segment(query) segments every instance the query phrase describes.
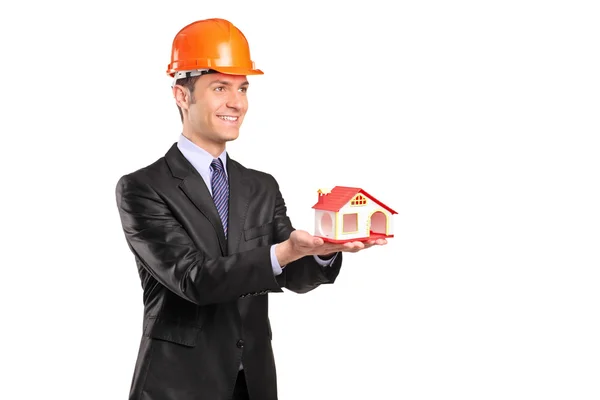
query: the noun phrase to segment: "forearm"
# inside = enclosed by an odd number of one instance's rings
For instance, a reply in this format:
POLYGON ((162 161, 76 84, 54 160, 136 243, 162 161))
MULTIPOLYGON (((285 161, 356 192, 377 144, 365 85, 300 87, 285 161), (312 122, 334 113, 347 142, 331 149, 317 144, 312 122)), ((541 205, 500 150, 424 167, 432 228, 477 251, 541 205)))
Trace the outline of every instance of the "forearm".
POLYGON ((273 274, 269 260, 269 247, 263 247, 225 257, 209 258, 203 253, 191 250, 191 247, 182 254, 175 254, 168 252, 162 253, 144 250, 144 244, 131 244, 137 256, 146 270, 159 282, 171 291, 183 298, 198 305, 203 305, 233 301, 249 293, 267 291, 282 291, 273 274))
POLYGON ((281 275, 277 277, 281 286, 297 293, 305 293, 314 289, 323 284, 329 284, 334 283, 340 271, 342 260, 342 253, 338 253, 332 264, 324 266, 319 265, 313 256, 305 256, 290 263, 283 267, 283 271, 281 275))
MULTIPOLYGON (((289 237, 295 229, 292 225, 286 213, 286 208, 285 203, 277 185, 275 182, 277 196, 274 216, 274 237, 277 244, 274 252, 282 269, 282 273, 276 277, 277 280, 281 286, 298 293, 305 293, 325 283, 333 283, 340 271, 342 258, 342 254, 338 253, 331 265, 327 265, 323 266, 318 263, 313 255, 304 256, 300 250, 294 248, 289 237)), ((329 254, 329 252, 324 252, 324 254, 329 254)), ((326 256, 320 256, 326 258, 326 256)))
POLYGON ((258 248, 225 257, 211 256, 214 252, 204 251, 198 244, 194 242, 188 233, 172 214, 168 206, 149 185, 123 178, 117 186, 117 204, 125 237, 130 248, 143 267, 160 283, 181 297, 198 304, 205 304, 232 301, 246 294, 268 290, 281 291, 270 265, 269 247, 258 248))

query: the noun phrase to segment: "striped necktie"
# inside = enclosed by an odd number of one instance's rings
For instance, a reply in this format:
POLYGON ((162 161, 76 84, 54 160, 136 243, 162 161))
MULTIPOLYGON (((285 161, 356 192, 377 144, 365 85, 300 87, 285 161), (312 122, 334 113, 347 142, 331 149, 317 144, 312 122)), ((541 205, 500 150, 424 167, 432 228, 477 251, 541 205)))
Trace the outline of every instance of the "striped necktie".
POLYGON ((214 202, 222 222, 225 235, 227 237, 228 207, 229 190, 227 180, 222 162, 219 158, 212 160, 211 167, 211 182, 212 194, 214 202))

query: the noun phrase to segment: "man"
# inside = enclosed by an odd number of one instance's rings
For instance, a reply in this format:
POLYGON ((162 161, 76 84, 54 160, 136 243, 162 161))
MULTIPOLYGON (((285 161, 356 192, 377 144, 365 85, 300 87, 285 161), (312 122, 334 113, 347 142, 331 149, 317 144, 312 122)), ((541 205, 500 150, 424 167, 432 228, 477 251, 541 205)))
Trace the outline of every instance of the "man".
POLYGON ((268 313, 268 292, 283 292, 282 287, 296 293, 307 293, 320 285, 334 283, 340 271, 343 252, 355 252, 384 242, 332 244, 293 228, 286 214, 286 207, 277 183, 271 175, 246 168, 229 157, 225 149, 226 143, 237 138, 248 106, 246 94, 249 84, 245 76, 262 74, 251 61, 248 44, 243 34, 227 20, 211 19, 195 22, 183 28, 173 40, 172 58, 168 72, 174 79, 172 90, 183 123, 182 134, 165 155, 150 165, 122 177, 116 187, 116 200, 127 243, 134 255, 142 285, 144 306, 143 332, 131 386, 130 399, 143 400, 242 399, 277 400, 276 372, 271 342, 272 336, 268 313))

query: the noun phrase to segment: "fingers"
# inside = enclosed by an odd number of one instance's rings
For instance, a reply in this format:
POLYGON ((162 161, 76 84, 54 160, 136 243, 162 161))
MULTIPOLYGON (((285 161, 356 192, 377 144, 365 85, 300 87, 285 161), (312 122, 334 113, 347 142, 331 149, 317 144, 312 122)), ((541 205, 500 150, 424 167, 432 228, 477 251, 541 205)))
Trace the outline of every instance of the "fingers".
POLYGON ((387 240, 385 239, 377 239, 375 240, 370 240, 366 242, 365 243, 365 248, 368 248, 377 245, 383 245, 387 244, 387 240))
POLYGON ((365 244, 364 243, 359 241, 354 241, 356 242, 350 242, 344 243, 344 251, 351 252, 357 252, 365 248, 365 244))
POLYGON ((376 240, 368 240, 364 242, 359 241, 349 242, 344 243, 342 251, 355 253, 362 250, 367 249, 373 246, 379 245, 383 245, 387 244, 387 239, 378 239, 376 240))
POLYGON ((381 239, 361 241, 353 241, 341 243, 333 243, 326 241, 320 237, 314 236, 305 231, 297 230, 292 233, 291 239, 296 249, 307 255, 310 254, 316 255, 321 254, 330 254, 338 252, 348 252, 355 253, 373 246, 387 244, 387 239, 381 239))
POLYGON ((356 249, 361 249, 365 247, 365 244, 359 241, 354 241, 356 242, 350 242, 344 243, 344 247, 345 247, 351 250, 356 249))

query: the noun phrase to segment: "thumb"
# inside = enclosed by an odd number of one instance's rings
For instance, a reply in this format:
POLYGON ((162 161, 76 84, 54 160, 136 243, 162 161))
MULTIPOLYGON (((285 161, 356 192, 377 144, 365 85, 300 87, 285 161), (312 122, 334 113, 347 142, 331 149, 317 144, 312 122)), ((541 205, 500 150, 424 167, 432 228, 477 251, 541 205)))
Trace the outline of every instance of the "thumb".
POLYGON ((314 245, 313 238, 308 232, 300 230, 295 230, 292 234, 294 238, 294 240, 299 246, 306 247, 310 247, 314 245))

